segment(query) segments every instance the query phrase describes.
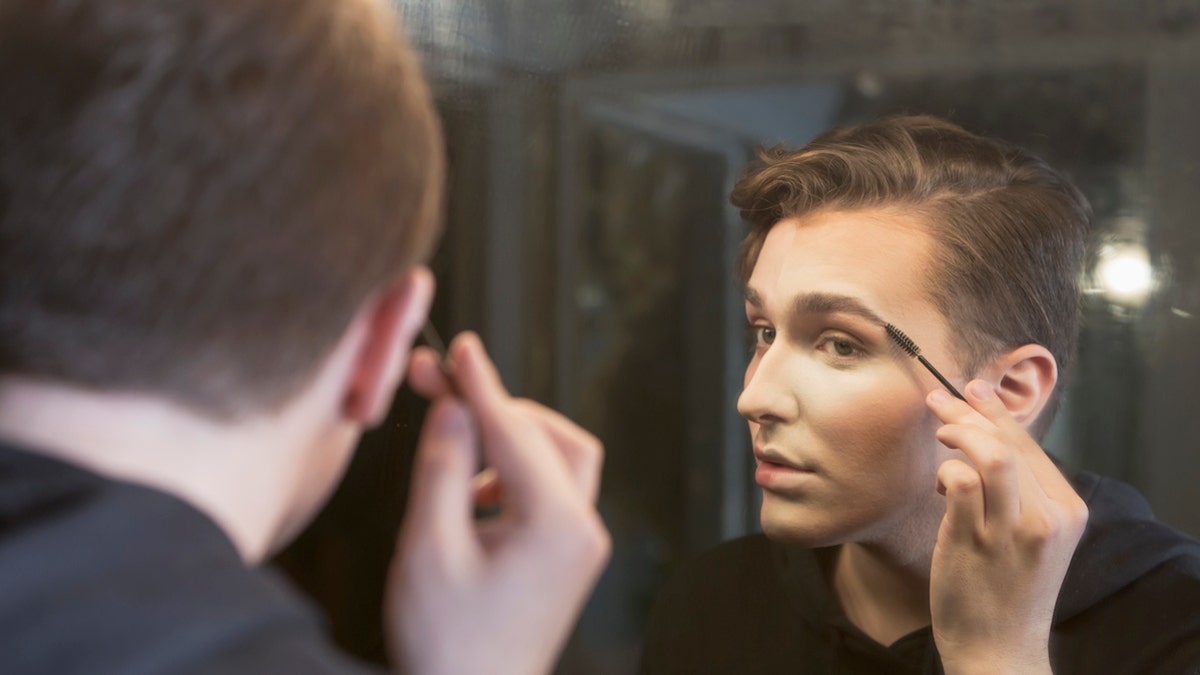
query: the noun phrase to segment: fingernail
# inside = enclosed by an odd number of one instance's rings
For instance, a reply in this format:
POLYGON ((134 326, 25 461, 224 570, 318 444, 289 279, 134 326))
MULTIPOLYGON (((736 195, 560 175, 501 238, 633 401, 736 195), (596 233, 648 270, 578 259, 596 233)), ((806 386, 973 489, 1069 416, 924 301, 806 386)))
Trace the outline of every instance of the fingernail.
POLYGON ((993 394, 992 388, 986 383, 980 380, 975 380, 968 384, 968 390, 976 399, 983 400, 989 399, 993 394))
POLYGON ((949 402, 950 396, 945 390, 937 389, 930 393, 930 400, 937 405, 943 405, 949 402))

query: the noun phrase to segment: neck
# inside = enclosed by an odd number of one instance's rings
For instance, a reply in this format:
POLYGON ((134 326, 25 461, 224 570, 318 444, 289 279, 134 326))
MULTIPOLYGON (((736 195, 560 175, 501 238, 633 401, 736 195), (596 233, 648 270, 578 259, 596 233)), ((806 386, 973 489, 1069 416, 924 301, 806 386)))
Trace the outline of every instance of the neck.
POLYGON ((833 571, 833 589, 848 619, 874 640, 884 645, 890 645, 900 638, 931 623, 930 604, 930 556, 899 557, 885 547, 858 543, 847 543, 841 547, 833 571))
POLYGON ((93 392, 29 381, 0 382, 0 436, 24 447, 112 478, 145 485, 179 497, 210 517, 228 535, 248 564, 259 562, 269 554, 279 532, 289 526, 289 509, 301 479, 295 458, 300 439, 289 435, 280 420, 257 418, 252 422, 219 423, 156 397, 93 392))

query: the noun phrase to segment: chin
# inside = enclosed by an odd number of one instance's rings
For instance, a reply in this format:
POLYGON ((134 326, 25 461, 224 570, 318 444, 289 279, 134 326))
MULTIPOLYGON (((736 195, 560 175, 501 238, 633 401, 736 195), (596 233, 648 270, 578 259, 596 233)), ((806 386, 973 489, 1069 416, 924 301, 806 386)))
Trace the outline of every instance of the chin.
POLYGON ((774 542, 807 548, 818 548, 844 543, 846 539, 845 533, 838 528, 800 507, 773 505, 766 496, 760 513, 760 524, 765 535, 774 542))

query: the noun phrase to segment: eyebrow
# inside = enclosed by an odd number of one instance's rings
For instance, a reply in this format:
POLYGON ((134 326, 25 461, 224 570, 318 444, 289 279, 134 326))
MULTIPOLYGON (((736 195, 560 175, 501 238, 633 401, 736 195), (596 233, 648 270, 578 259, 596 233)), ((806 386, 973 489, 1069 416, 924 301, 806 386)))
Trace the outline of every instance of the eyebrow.
MULTIPOLYGON (((797 314, 809 313, 814 314, 845 314, 857 316, 882 326, 888 323, 856 297, 837 294, 816 292, 800 294, 794 297, 792 301, 792 313, 797 314)), ((762 298, 754 289, 747 287, 744 292, 745 301, 756 308, 762 309, 762 298)))

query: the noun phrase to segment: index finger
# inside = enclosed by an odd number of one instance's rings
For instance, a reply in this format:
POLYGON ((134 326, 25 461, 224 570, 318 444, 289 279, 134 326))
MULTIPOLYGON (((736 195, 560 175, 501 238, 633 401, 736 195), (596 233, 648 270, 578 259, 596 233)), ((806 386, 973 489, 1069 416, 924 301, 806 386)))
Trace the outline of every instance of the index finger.
POLYGON ((1011 413, 1005 404, 988 383, 982 380, 973 380, 963 389, 971 411, 969 413, 959 412, 960 416, 975 415, 982 418, 1001 432, 1017 450, 1020 457, 1029 468, 1037 482, 1048 495, 1063 494, 1064 489, 1074 495, 1074 490, 1058 468, 1040 445, 1011 413))
POLYGON ((580 427, 560 413, 535 402, 518 400, 517 404, 523 408, 534 420, 538 422, 554 442, 566 463, 583 495, 588 501, 594 503, 598 496, 604 452, 603 446, 597 438, 580 427))
POLYGON ((525 515, 536 513, 543 499, 559 504, 576 497, 573 479, 566 460, 558 450, 554 440, 541 426, 530 419, 508 393, 477 336, 472 333, 465 333, 454 340, 450 350, 455 366, 455 383, 462 398, 475 416, 483 444, 483 454, 487 463, 495 468, 510 502, 525 515))
POLYGON ((430 400, 453 394, 453 387, 436 352, 428 347, 422 346, 414 348, 409 359, 408 370, 406 380, 410 388, 423 397, 430 400))

